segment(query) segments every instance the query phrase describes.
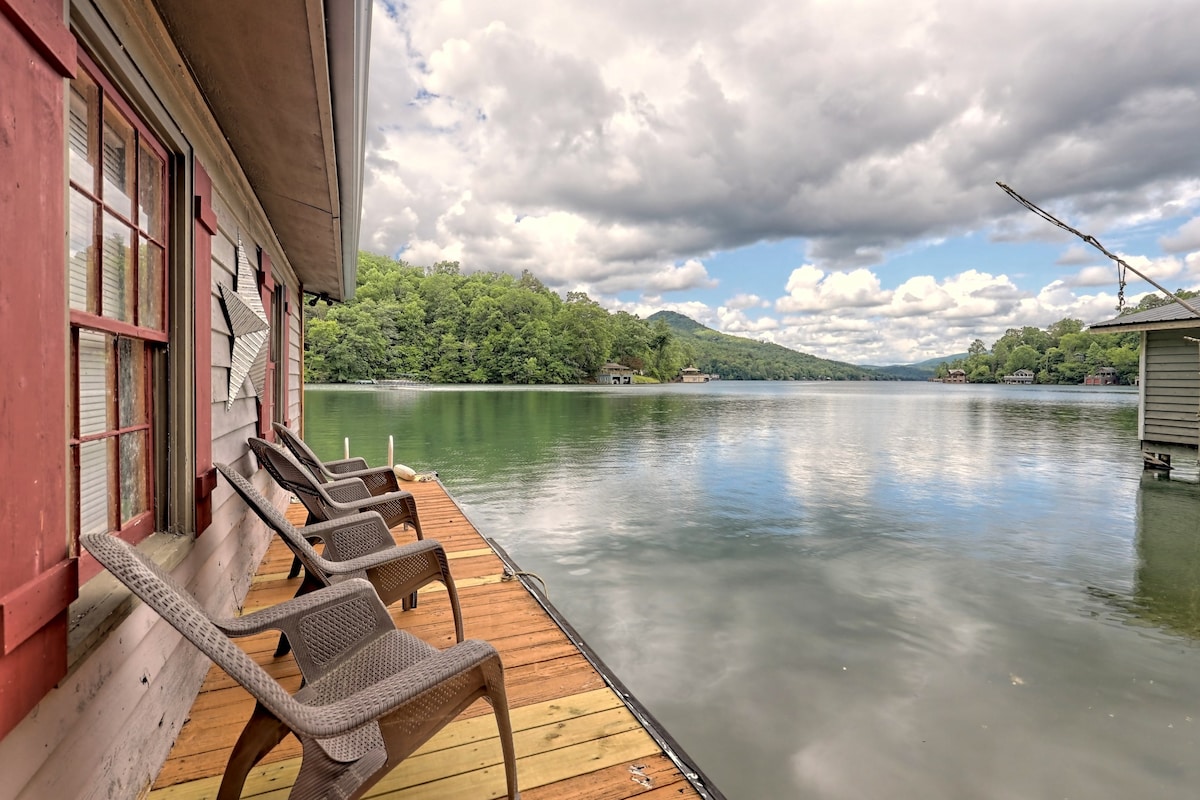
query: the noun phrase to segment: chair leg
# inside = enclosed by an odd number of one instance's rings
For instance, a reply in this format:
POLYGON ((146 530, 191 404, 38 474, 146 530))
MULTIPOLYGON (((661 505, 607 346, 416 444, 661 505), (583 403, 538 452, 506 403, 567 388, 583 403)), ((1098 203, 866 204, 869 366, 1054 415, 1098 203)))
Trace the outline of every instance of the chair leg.
POLYGON ((256 703, 253 713, 239 737, 230 756, 217 796, 217 800, 239 800, 248 773, 265 755, 285 738, 291 730, 260 704, 256 703))
POLYGON ((503 678, 503 670, 499 658, 495 657, 492 662, 483 664, 484 679, 487 693, 487 698, 492 706, 498 728, 504 763, 508 800, 519 800, 520 796, 517 777, 516 758, 512 729, 503 678))
MULTIPOLYGON (((302 568, 302 564, 298 557, 294 556, 287 578, 291 579, 297 576, 302 568)), ((320 540, 313 538, 308 538, 307 540, 310 544, 314 544, 320 540)), ((312 524, 314 521, 313 517, 310 515, 306 524, 312 524)))
MULTIPOLYGON (((320 582, 313 578, 306 571, 305 576, 294 597, 298 597, 316 590, 323 586, 320 582)), ((290 652, 291 646, 285 634, 281 634, 273 657, 278 658, 283 656, 290 652)))

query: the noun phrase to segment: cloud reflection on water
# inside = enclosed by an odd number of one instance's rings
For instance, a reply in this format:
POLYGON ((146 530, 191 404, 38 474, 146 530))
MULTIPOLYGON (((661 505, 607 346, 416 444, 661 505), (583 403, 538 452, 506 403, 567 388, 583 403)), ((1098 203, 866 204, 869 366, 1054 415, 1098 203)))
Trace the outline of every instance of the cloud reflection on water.
POLYGON ((730 797, 915 798, 1174 797, 1200 782, 1192 719, 1200 719, 1200 677, 1192 641, 1126 624, 1138 611, 1136 602, 1113 606, 1114 595, 1149 600, 1179 582, 1171 569, 1188 532, 1157 538, 1137 522, 1139 463, 1129 421, 1132 396, 978 387, 733 384, 692 391, 675 387, 625 393, 470 392, 445 426, 430 405, 403 446, 439 464, 450 489, 484 530, 550 584, 551 597, 592 645, 730 797), (485 447, 460 431, 489 419, 485 447))

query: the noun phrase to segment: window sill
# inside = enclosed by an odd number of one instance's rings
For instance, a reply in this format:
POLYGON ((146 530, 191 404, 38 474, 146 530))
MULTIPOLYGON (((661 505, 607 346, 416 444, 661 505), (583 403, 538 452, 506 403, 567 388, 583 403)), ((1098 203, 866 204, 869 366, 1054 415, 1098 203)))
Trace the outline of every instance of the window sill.
MULTIPOLYGON (((79 596, 69 607, 68 650, 68 676, 106 639, 108 634, 128 617, 138 602, 131 592, 107 571, 102 571, 80 587, 79 596)), ((194 538, 165 533, 154 533, 137 546, 137 550, 168 572, 182 562, 194 544, 194 538)))

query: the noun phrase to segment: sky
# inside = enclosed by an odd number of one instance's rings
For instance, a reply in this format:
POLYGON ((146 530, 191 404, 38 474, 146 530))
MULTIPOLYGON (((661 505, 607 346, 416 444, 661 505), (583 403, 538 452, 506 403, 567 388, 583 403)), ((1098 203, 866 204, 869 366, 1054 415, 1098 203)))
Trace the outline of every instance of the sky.
MULTIPOLYGON (((1116 316, 1118 268, 1102 254, 1022 208, 995 185, 1001 180, 1170 289, 1200 287, 1200 9, 1195 0, 1008 0, 990 3, 942 0, 694 0, 683 2, 536 0, 377 1, 373 16, 361 248, 421 265, 458 260, 463 271, 530 272, 557 292, 583 291, 606 308, 641 315, 671 309, 718 330, 856 364, 911 363, 965 351, 976 337, 989 346, 1010 327, 1044 326, 1068 316, 1092 323, 1116 316)), ((1124 297, 1132 303, 1153 288, 1130 271, 1124 297)))

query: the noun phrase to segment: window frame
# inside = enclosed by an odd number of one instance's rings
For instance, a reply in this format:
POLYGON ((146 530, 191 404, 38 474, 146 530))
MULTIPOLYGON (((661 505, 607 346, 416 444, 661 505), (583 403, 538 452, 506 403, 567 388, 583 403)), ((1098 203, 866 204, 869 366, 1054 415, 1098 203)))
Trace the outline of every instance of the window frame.
MULTIPOLYGON (((81 455, 85 444, 113 440, 116 451, 105 488, 110 520, 107 532, 133 544, 141 543, 160 527, 167 498, 159 477, 166 451, 161 442, 167 438, 169 420, 161 414, 172 370, 164 355, 172 338, 172 247, 174 183, 177 178, 172 154, 96 62, 81 50, 77 52, 78 70, 97 88, 95 130, 88 130, 88 146, 97 148, 90 186, 81 185, 67 169, 67 200, 77 195, 89 204, 91 217, 90 240, 94 260, 102 259, 106 215, 129 231, 131 245, 125 254, 133 276, 129 288, 133 322, 105 316, 103 264, 90 264, 87 304, 97 312, 69 307, 68 338, 70 349, 68 468, 69 552, 79 557, 80 586, 102 570, 98 562, 78 545, 82 529, 81 455), (79 356, 81 330, 102 334, 110 350, 116 397, 113 419, 106 419, 104 430, 81 433, 81 378, 79 356), (129 209, 122 209, 105 199, 104 151, 105 116, 113 112, 135 133, 134 176, 129 209), (142 341, 140 360, 133 368, 141 371, 141 394, 134 399, 141 422, 122 425, 120 410, 121 339, 142 341), (120 508, 129 488, 122 483, 122 437, 143 433, 143 454, 139 479, 146 506, 126 520, 120 508), (160 251, 157 315, 161 329, 143 324, 141 248, 149 243, 160 251), (158 162, 157 231, 140 221, 142 150, 152 153, 158 162)), ((67 281, 70 285, 70 255, 68 251, 67 281)), ((71 147, 68 135, 67 158, 71 147)))

